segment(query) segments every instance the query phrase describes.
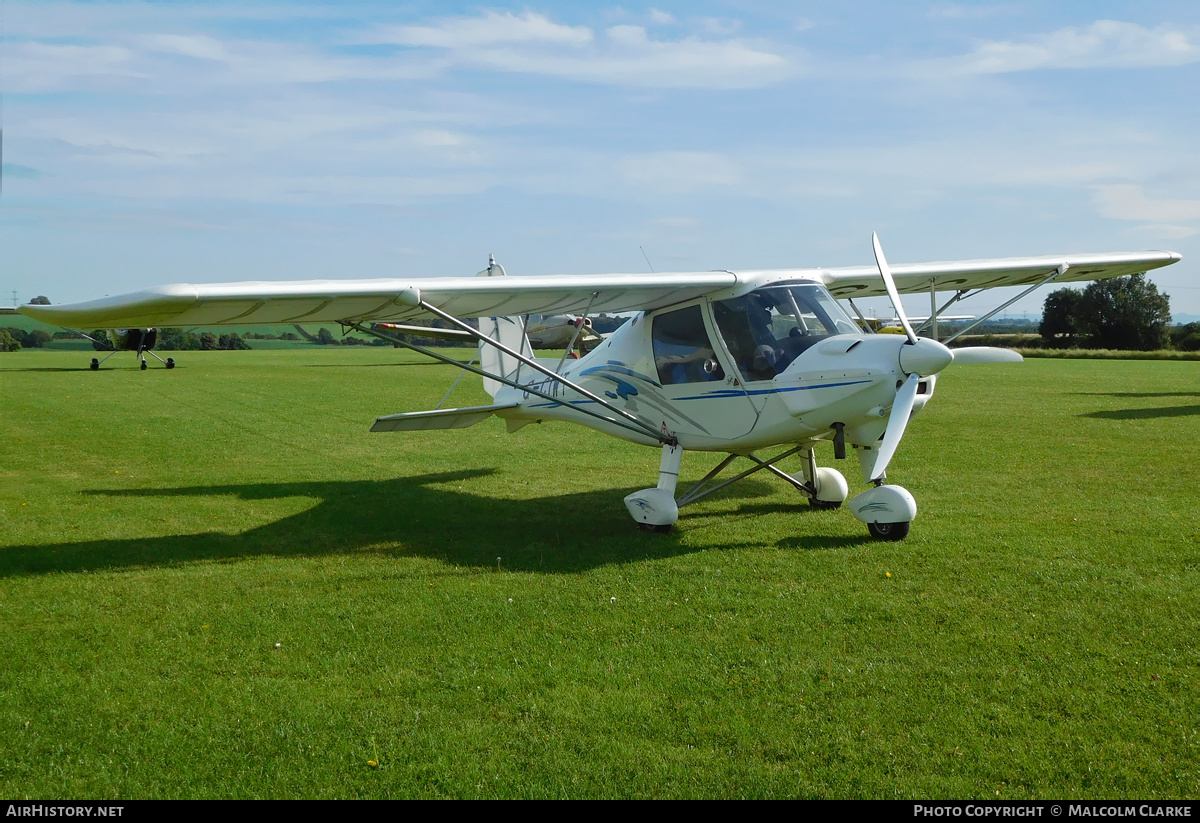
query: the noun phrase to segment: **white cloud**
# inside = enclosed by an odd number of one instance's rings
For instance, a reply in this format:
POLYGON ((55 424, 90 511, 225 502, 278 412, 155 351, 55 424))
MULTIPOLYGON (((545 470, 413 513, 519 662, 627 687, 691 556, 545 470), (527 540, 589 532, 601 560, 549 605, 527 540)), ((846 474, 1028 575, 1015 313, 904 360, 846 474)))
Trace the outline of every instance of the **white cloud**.
POLYGON ((502 44, 535 42, 580 45, 591 41, 594 33, 586 27, 573 27, 554 23, 542 15, 526 11, 520 15, 485 11, 482 16, 473 18, 455 18, 443 21, 438 26, 398 26, 380 27, 368 41, 418 47, 436 47, 454 49, 474 48, 502 44))
MULTIPOLYGON (((613 25, 600 36, 587 27, 560 25, 541 15, 486 12, 480 17, 447 19, 435 25, 381 27, 357 36, 358 42, 390 44, 442 50, 450 62, 518 73, 534 74, 591 83, 658 88, 747 88, 764 86, 796 73, 797 67, 785 56, 737 39, 652 39, 641 25, 613 25)), ((737 28, 733 23, 704 21, 705 28, 718 28, 723 36, 737 28)))
POLYGON ((1051 68, 1094 68, 1172 66, 1200 61, 1200 47, 1195 33, 1167 26, 1148 29, 1133 23, 1101 19, 1085 27, 1070 27, 1046 34, 1037 35, 1022 41, 993 41, 981 43, 971 54, 945 60, 931 61, 940 67, 966 74, 991 74, 1051 68))
POLYGON ((1200 200, 1153 200, 1147 197, 1140 186, 1129 184, 1120 185, 1103 185, 1095 187, 1094 199, 1102 214, 1106 217, 1123 220, 1144 221, 1152 221, 1156 223, 1175 223, 1181 221, 1200 220, 1200 200))
POLYGON ((723 36, 732 34, 740 29, 741 25, 740 21, 736 20, 719 18, 705 18, 700 21, 705 30, 713 34, 723 36))
POLYGON ((967 6, 956 4, 947 4, 932 8, 928 11, 927 16, 933 18, 962 19, 981 19, 1007 13, 1013 9, 1009 6, 995 5, 977 5, 967 6))
POLYGON ((10 92, 31 92, 52 91, 81 86, 94 86, 105 79, 120 78, 148 78, 144 68, 136 66, 135 53, 129 49, 113 45, 71 45, 25 42, 10 44, 5 67, 10 92))
POLYGON ((142 38, 142 42, 151 50, 208 60, 229 61, 231 56, 223 44, 219 41, 207 36, 190 36, 163 34, 154 34, 142 38))
POLYGON ((657 9, 651 8, 648 15, 653 23, 661 25, 666 25, 675 23, 676 21, 675 17, 669 13, 657 9))
POLYGON ((1136 231, 1154 238, 1172 240, 1194 236, 1200 233, 1200 229, 1184 226, 1165 224, 1151 224, 1137 227, 1136 231))
POLYGON ((671 193, 689 192, 719 186, 734 186, 743 183, 743 171, 735 162, 720 154, 705 152, 657 152, 623 159, 619 164, 620 173, 629 182, 658 192, 671 193))

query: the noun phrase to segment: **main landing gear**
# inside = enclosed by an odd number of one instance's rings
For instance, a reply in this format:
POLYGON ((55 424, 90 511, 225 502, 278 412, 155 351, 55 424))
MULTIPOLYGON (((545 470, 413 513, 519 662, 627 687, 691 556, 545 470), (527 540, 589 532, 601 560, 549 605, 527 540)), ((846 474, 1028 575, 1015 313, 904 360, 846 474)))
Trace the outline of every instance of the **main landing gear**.
MULTIPOLYGON (((148 365, 145 354, 149 354, 162 363, 169 370, 175 368, 175 362, 173 358, 169 357, 164 360, 152 351, 138 352, 139 366, 140 370, 146 370, 148 365)), ((106 355, 104 359, 92 358, 89 365, 90 370, 97 371, 103 363, 113 355, 117 353, 117 349, 106 355)))
POLYGON ((813 444, 807 442, 766 460, 761 459, 752 453, 740 455, 730 454, 700 481, 676 500, 675 493, 683 451, 678 445, 663 447, 657 487, 632 493, 625 498, 626 507, 641 530, 660 533, 669 532, 678 519, 679 509, 752 474, 765 469, 796 488, 807 498, 811 507, 820 510, 835 510, 846 504, 856 518, 867 525, 870 535, 877 540, 894 541, 905 539, 916 514, 916 502, 907 490, 894 485, 877 484, 848 501, 849 489, 844 476, 835 469, 816 466, 813 444), (754 466, 722 482, 714 482, 718 475, 739 457, 750 460, 754 466), (776 464, 799 451, 803 472, 794 476, 778 468, 776 464))
POLYGON ((807 498, 810 506, 819 510, 836 510, 846 503, 857 519, 865 523, 872 537, 879 540, 895 541, 906 537, 917 507, 911 495, 899 486, 878 484, 848 501, 849 489, 844 476, 835 469, 816 466, 813 444, 807 442, 764 461, 754 454, 730 454, 700 481, 676 500, 675 494, 683 451, 678 445, 663 447, 658 484, 655 488, 638 491, 625 497, 626 507, 641 530, 660 533, 669 532, 678 519, 679 509, 752 474, 765 469, 793 486, 807 498), (718 475, 740 456, 756 465, 720 482, 715 482, 718 475), (803 471, 797 475, 790 475, 775 464, 799 452, 803 471))

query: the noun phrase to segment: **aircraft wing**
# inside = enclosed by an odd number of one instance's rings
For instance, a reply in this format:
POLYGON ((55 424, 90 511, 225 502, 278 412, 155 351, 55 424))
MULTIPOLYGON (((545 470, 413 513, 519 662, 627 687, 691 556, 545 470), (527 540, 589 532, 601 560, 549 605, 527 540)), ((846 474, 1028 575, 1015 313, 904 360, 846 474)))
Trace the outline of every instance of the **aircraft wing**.
POLYGON ((400 295, 418 289, 423 300, 456 317, 509 316, 585 311, 590 303, 592 313, 650 310, 738 284, 738 276, 728 271, 689 273, 425 278, 365 280, 330 280, 167 285, 135 293, 69 305, 23 305, 20 312, 53 325, 75 328, 181 327, 338 322, 385 322, 433 316, 420 308, 402 303, 400 295))
MULTIPOLYGON (((907 293, 928 292, 931 279, 935 279, 938 291, 986 289, 1007 286, 1032 285, 1044 279, 1064 262, 1069 266, 1067 271, 1054 280, 1054 284, 1105 279, 1143 272, 1176 263, 1182 256, 1174 252, 1146 251, 1129 253, 1080 254, 909 264, 890 264, 898 292, 907 293)), ((888 294, 876 265, 842 268, 822 269, 815 272, 835 297, 882 296, 888 294)))

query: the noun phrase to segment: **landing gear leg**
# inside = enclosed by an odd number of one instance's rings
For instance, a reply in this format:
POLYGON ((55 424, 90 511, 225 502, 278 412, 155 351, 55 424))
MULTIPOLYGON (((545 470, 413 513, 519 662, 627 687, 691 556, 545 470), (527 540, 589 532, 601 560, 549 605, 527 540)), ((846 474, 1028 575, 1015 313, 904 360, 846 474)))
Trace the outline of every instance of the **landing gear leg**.
POLYGON ((815 489, 815 494, 809 495, 809 502, 812 507, 819 510, 834 510, 839 508, 848 497, 848 485, 843 475, 835 469, 816 466, 814 448, 810 445, 802 452, 803 478, 806 484, 815 489))
POLYGON ((658 486, 653 489, 647 489, 632 493, 625 498, 625 503, 631 515, 642 530, 664 533, 669 531, 678 518, 678 509, 674 496, 681 464, 683 449, 677 445, 663 445, 658 486))
POLYGON ((102 359, 92 358, 89 367, 92 370, 98 370, 102 364, 104 362, 116 353, 115 349, 102 359))
MULTIPOLYGON (((164 364, 165 368, 169 369, 173 369, 175 365, 173 358, 168 357, 165 361, 151 350, 147 350, 146 353, 151 355, 164 364)), ((143 363, 145 362, 143 357, 143 363)))

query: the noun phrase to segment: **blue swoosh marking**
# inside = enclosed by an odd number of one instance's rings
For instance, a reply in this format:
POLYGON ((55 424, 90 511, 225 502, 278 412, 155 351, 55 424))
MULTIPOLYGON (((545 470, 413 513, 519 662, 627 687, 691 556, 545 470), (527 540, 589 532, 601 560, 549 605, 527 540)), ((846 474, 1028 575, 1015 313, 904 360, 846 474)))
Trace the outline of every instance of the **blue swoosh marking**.
POLYGON ((722 399, 733 397, 741 397, 747 395, 777 394, 795 391, 801 391, 853 385, 872 382, 868 380, 859 380, 836 383, 807 386, 799 386, 783 388, 748 390, 744 392, 724 389, 701 395, 677 398, 677 400, 722 399))
POLYGON ((581 376, 589 375, 602 372, 608 370, 621 374, 637 378, 646 382, 657 388, 662 388, 662 384, 647 376, 632 370, 623 364, 616 361, 609 361, 606 365, 591 367, 580 372, 581 376))

